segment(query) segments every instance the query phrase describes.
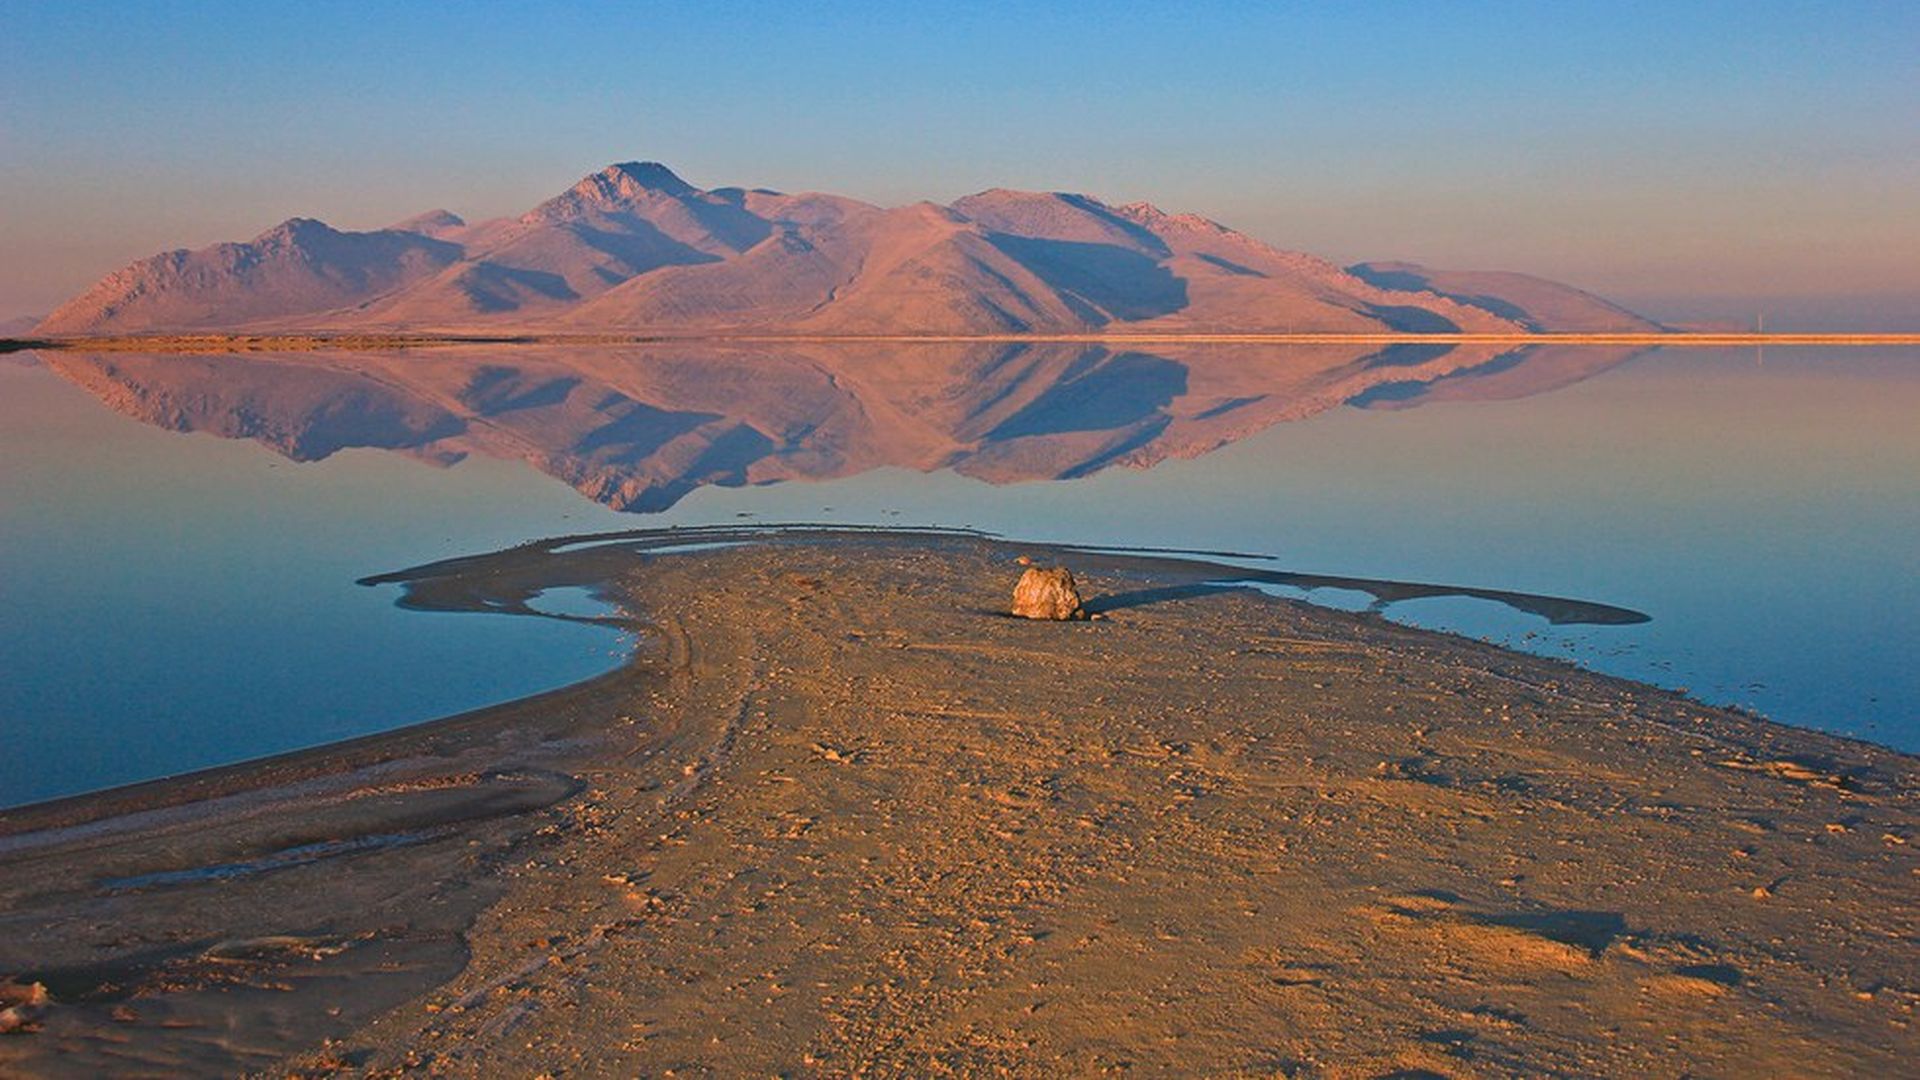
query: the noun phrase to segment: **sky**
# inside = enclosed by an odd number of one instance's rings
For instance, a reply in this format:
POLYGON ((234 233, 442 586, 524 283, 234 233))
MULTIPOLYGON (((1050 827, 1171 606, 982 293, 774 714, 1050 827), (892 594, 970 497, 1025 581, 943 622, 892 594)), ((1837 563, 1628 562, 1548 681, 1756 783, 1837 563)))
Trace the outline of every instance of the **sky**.
POLYGON ((1920 329, 1920 3, 1900 2, 1298 3, 863 5, 858 4, 189 3, 0 0, 0 318, 47 311, 103 274, 155 251, 249 237, 294 214, 344 228, 374 228, 436 206, 476 219, 521 211, 614 160, 660 159, 696 184, 827 190, 893 205, 998 186, 1075 191, 1205 214, 1270 242, 1346 261, 1399 257, 1446 267, 1515 269, 1575 283, 1664 318, 1767 319, 1768 329, 1920 329))

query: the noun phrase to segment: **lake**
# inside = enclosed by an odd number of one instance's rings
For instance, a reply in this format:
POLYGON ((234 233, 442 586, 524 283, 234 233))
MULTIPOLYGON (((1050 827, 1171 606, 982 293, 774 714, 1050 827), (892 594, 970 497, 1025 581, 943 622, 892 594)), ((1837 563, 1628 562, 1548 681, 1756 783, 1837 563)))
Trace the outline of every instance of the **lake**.
MULTIPOLYGON (((467 347, 386 352, 189 355, 53 352, 0 358, 0 806, 14 805, 352 737, 564 685, 616 664, 629 645, 607 630, 563 621, 401 611, 393 589, 356 586, 367 575, 550 535, 652 526, 781 521, 966 526, 1037 540, 1268 553, 1281 570, 1566 596, 1645 613, 1635 625, 1556 624, 1486 601, 1445 596, 1383 605, 1355 590, 1275 591, 1493 640, 1757 711, 1778 720, 1920 751, 1920 543, 1920 350, 1905 348, 1724 350, 1466 346, 676 345, 625 347, 467 347)), ((553 596, 549 611, 591 610, 590 598, 553 596)))

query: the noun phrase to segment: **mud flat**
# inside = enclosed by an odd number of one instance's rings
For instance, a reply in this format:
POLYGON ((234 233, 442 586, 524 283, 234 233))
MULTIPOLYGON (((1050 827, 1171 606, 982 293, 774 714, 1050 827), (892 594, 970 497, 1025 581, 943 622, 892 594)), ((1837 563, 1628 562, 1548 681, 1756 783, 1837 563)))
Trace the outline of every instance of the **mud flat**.
MULTIPOLYGON (((530 599, 549 586, 589 586, 619 605, 643 642, 629 665, 591 682, 519 703, 327 749, 0 814, 0 974, 50 993, 0 1045, 0 1074, 684 1075, 1195 1074, 1269 1076, 1906 1075, 1920 1050, 1920 761, 1898 752, 1769 723, 1551 661, 1228 586, 1219 567, 1180 557, 1069 551, 942 534, 695 530, 559 540, 392 575, 414 607, 536 615, 530 599), (1003 616, 1020 555, 1070 565, 1101 619, 1051 625, 1003 616)), ((1511 598, 1550 618, 1620 620, 1634 613, 1549 598, 1511 598)))

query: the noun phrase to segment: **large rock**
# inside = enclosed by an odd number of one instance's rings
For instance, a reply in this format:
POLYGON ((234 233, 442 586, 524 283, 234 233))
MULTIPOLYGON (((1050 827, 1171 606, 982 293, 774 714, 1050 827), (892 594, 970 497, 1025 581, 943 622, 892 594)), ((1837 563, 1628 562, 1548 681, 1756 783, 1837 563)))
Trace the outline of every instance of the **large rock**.
POLYGON ((8 980, 0 983, 0 1035, 30 1033, 39 1030, 39 1021, 49 1007, 50 999, 45 986, 37 982, 22 984, 8 980))
POLYGON ((1023 574, 1014 591, 1011 613, 1018 617, 1046 620, 1066 620, 1087 617, 1073 575, 1065 568, 1028 567, 1023 574))

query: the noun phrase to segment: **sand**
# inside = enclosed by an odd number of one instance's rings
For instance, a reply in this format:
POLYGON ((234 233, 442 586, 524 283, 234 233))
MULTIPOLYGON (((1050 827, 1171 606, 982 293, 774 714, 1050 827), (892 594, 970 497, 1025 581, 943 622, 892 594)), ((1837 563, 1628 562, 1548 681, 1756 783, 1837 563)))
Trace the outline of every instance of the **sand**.
POLYGON ((1920 761, 1892 750, 1783 727, 1568 665, 1238 589, 1205 588, 1206 573, 1176 559, 1094 555, 964 536, 675 533, 675 539, 735 545, 672 553, 660 539, 611 547, 561 541, 401 574, 416 607, 518 611, 539 587, 588 584, 619 602, 643 637, 629 666, 555 694, 344 746, 0 815, 0 974, 45 983, 53 997, 34 1032, 0 1037, 0 1073, 38 1075, 227 1073, 480 1076, 1093 1074, 1294 1076, 1903 1075, 1920 1052, 1920 761), (1099 620, 1042 624, 1003 615, 1022 556, 1070 565, 1099 620))

